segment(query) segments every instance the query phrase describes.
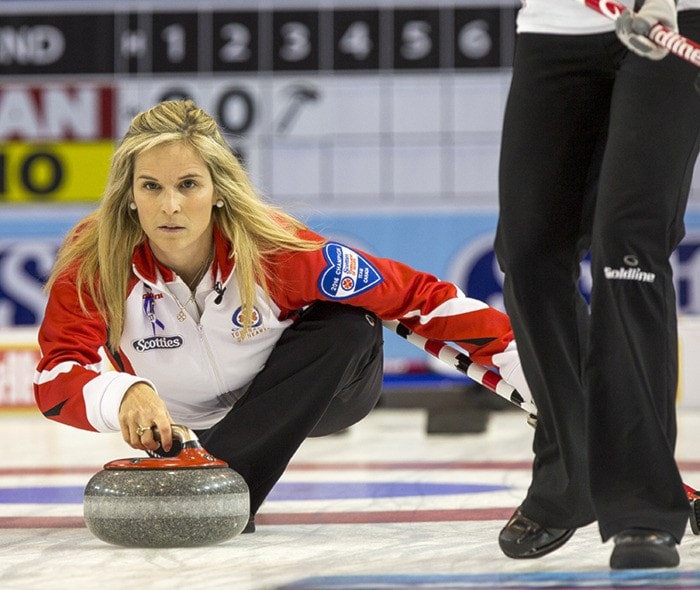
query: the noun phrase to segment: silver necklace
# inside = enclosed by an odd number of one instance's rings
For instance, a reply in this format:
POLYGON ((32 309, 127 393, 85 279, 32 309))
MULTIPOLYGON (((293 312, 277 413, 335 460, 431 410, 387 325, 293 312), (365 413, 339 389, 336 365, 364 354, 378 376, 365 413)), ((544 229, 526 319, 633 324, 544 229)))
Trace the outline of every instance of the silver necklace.
POLYGON ((187 317, 186 307, 189 303, 194 301, 196 306, 195 296, 196 292, 196 288, 199 283, 212 262, 214 254, 213 251, 206 260, 190 284, 187 284, 190 290, 190 295, 183 305, 173 291, 170 292, 178 307, 179 311, 176 316, 176 319, 180 322, 184 322, 187 317))

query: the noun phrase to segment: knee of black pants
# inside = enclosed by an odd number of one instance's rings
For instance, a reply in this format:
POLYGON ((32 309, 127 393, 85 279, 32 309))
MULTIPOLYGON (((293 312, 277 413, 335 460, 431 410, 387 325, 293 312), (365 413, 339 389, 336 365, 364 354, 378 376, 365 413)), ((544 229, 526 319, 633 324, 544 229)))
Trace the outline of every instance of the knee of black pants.
POLYGON ((579 265, 587 250, 588 236, 574 234, 567 236, 562 236, 550 229, 548 234, 537 227, 529 228, 519 228, 510 235, 499 227, 495 243, 495 251, 499 267, 511 282, 526 286, 548 284, 556 277, 562 276, 568 281, 570 277, 577 276, 580 271, 579 265))
POLYGON ((509 231, 503 228, 503 223, 498 227, 494 248, 499 266, 504 273, 510 277, 516 277, 520 275, 529 276, 536 271, 537 263, 542 257, 542 253, 548 249, 542 242, 542 236, 537 234, 534 228, 518 227, 518 231, 509 231))
POLYGON ((326 410, 310 433, 309 437, 319 437, 339 432, 351 426, 366 417, 377 404, 381 395, 383 380, 383 353, 381 349, 374 354, 352 382, 336 393, 326 410))
POLYGON ((319 329, 331 330, 331 337, 327 341, 330 355, 338 360, 345 373, 341 386, 334 394, 327 409, 309 436, 323 436, 345 429, 365 417, 375 406, 381 393, 383 373, 383 327, 380 319, 364 309, 340 304, 317 303, 310 318, 322 320, 323 324, 319 329))

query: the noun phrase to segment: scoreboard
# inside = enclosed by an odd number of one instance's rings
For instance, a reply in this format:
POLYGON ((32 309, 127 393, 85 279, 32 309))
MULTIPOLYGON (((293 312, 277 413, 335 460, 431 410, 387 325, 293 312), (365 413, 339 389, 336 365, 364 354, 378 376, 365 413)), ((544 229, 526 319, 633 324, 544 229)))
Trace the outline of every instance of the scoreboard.
POLYGON ((325 72, 494 68, 510 64, 515 7, 472 2, 395 5, 384 2, 373 8, 332 7, 328 2, 318 3, 321 7, 313 10, 301 8, 290 10, 291 2, 261 3, 263 7, 251 11, 254 2, 220 2, 221 10, 208 2, 179 3, 142 1, 130 8, 128 2, 103 2, 111 12, 100 9, 100 2, 82 3, 84 10, 76 11, 80 3, 39 1, 6 3, 0 26, 0 71, 2 75, 107 74, 202 74, 247 72, 325 72), (62 4, 74 11, 61 10, 62 4))
POLYGON ((430 202, 433 206, 494 205, 500 125, 514 47, 514 23, 518 2, 488 1, 401 0, 364 3, 345 0, 293 1, 152 1, 16 0, 3 2, 0 35, 0 202, 95 201, 106 176, 109 152, 135 114, 164 99, 190 97, 215 116, 261 190, 283 206, 363 208, 381 204, 391 207, 430 202), (92 162, 85 166, 76 143, 91 143, 92 162))

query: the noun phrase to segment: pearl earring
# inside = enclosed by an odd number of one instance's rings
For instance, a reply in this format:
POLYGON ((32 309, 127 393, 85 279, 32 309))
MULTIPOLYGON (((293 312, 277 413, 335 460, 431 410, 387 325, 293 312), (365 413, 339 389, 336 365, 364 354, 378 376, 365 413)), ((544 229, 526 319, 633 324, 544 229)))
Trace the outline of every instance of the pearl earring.
POLYGON ((129 203, 129 208, 134 211, 137 209, 136 203, 132 201, 132 202, 129 203))
POLYGON ((216 201, 215 206, 220 209, 224 207, 224 201, 221 199, 220 199, 216 201))

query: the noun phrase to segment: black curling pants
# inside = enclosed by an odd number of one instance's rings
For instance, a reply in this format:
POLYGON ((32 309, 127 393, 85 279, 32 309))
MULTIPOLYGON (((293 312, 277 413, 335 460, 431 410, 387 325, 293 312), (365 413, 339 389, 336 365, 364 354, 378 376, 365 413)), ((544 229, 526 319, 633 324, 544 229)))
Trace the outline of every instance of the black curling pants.
POLYGON ((364 418, 377 403, 381 392, 383 371, 382 322, 372 314, 363 309, 335 303, 316 303, 304 312, 299 322, 285 330, 263 369, 256 377, 245 395, 220 422, 208 429, 196 432, 203 446, 215 456, 225 461, 245 479, 250 491, 251 514, 255 514, 301 444, 309 436, 321 436, 342 430, 364 418))
MULTIPOLYGON (((667 531, 680 541, 687 523, 688 503, 674 458, 678 359, 675 296, 669 257, 684 235, 683 219, 694 162, 697 157, 700 125, 700 98, 692 88, 697 69, 672 55, 657 63, 627 53, 612 33, 582 36, 520 34, 517 44, 514 71, 504 122, 500 168, 500 212, 495 251, 505 275, 504 294, 525 372, 538 408, 539 419, 533 445, 535 453, 532 482, 522 506, 526 514, 547 527, 574 528, 598 520, 603 541, 626 528, 641 527, 667 531), (592 281, 590 306, 579 296, 580 261, 590 249, 592 281)), ((678 13, 683 35, 700 39, 700 11, 678 13)))

